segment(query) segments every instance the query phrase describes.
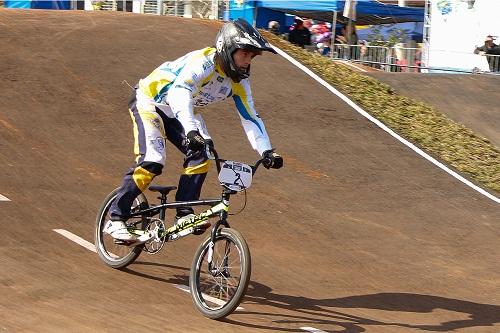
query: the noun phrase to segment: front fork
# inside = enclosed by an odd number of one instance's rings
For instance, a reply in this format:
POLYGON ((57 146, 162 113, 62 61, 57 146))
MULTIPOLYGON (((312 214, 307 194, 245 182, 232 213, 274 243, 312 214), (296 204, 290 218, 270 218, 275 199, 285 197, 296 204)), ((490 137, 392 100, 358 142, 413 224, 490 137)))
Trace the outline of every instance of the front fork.
MULTIPOLYGON (((221 225, 227 228, 231 228, 227 220, 228 213, 225 209, 220 212, 220 218, 215 224, 211 231, 210 241, 208 245, 208 269, 214 277, 217 273, 217 267, 213 267, 212 261, 213 257, 213 252, 216 236, 219 229, 221 225)), ((224 261, 224 266, 227 266, 227 262, 229 253, 229 244, 227 243, 226 245, 224 261)), ((224 198, 224 203, 228 206, 229 197, 224 198)))

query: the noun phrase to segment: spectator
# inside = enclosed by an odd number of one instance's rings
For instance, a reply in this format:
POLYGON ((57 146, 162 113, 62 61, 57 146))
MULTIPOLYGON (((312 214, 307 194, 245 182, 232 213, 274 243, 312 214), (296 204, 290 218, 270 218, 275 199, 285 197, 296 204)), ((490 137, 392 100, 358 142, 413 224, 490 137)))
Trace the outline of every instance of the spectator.
MULTIPOLYGON (((347 34, 346 27, 343 26, 340 31, 340 35, 337 35, 335 39, 337 43, 341 44, 338 49, 339 54, 339 58, 347 59, 351 59, 352 56, 355 56, 355 49, 351 49, 350 45, 356 45, 352 43, 353 38, 353 34, 351 34, 350 40, 347 36, 347 34)), ((357 45, 357 34, 355 40, 357 45)))
POLYGON ((421 72, 421 68, 423 64, 422 63, 422 51, 420 48, 416 50, 414 57, 414 65, 418 67, 413 71, 417 72, 421 72))
POLYGON ((304 21, 300 18, 297 17, 295 20, 295 24, 293 30, 289 32, 288 41, 299 46, 303 48, 307 45, 311 45, 311 34, 309 30, 304 26, 304 21))
POLYGON ((310 31, 311 31, 312 25, 313 25, 311 21, 312 20, 303 20, 303 23, 304 27, 310 31))
POLYGON ((359 59, 362 60, 362 64, 365 64, 365 61, 369 61, 368 56, 368 50, 367 43, 365 40, 361 40, 359 43, 359 59))
POLYGON ((352 25, 352 28, 351 35, 348 40, 350 45, 357 45, 358 43, 358 37, 356 27, 355 25, 352 25))
POLYGON ((323 40, 323 44, 321 50, 321 55, 326 57, 330 56, 330 55, 332 51, 332 41, 330 38, 323 40))
POLYGON ((280 27, 279 23, 276 21, 270 21, 268 24, 268 28, 269 32, 270 32, 276 35, 280 35, 280 30, 279 32, 280 27))
POLYGON ((500 72, 500 46, 493 42, 496 38, 490 35, 488 35, 485 40, 485 44, 483 46, 475 48, 474 53, 477 54, 486 55, 489 66, 491 72, 500 72), (487 56, 491 54, 493 56, 487 56))
POLYGON ((335 40, 341 44, 348 44, 348 42, 345 36, 346 36, 346 31, 345 27, 342 27, 340 31, 340 35, 336 35, 335 40))
POLYGON ((309 29, 311 33, 311 40, 313 44, 321 43, 322 41, 322 33, 318 24, 315 24, 309 29))
POLYGON ((318 52, 323 56, 330 56, 331 54, 331 40, 332 39, 328 38, 317 44, 318 52))
POLYGON ((336 35, 336 40, 343 44, 352 45, 357 45, 358 43, 358 38, 355 26, 353 24, 351 34, 349 38, 347 36, 347 31, 346 27, 342 27, 341 30, 340 35, 336 35))

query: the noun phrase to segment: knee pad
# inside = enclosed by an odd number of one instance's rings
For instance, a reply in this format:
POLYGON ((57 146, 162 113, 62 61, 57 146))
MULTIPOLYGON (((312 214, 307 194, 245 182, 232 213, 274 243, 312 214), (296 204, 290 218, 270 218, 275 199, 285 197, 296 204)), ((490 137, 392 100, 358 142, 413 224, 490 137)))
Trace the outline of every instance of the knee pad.
POLYGON ((152 162, 147 162, 139 164, 134 170, 133 168, 132 178, 134 182, 138 189, 142 192, 147 188, 152 181, 155 176, 161 174, 163 166, 161 164, 152 162))
POLYGON ((144 163, 140 163, 139 166, 148 171, 156 175, 156 176, 161 174, 162 173, 163 165, 159 163, 153 162, 142 162, 144 163))

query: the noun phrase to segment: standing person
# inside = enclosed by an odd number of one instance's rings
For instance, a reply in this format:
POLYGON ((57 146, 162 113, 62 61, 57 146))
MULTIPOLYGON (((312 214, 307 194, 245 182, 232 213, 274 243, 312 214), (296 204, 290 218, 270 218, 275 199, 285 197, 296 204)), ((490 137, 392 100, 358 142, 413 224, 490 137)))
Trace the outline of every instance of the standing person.
POLYGON ((311 32, 304 25, 304 21, 300 18, 296 17, 294 21, 295 23, 294 27, 292 31, 290 31, 288 38, 289 42, 290 42, 299 46, 303 48, 307 45, 311 45, 311 32))
POLYGON ((317 44, 319 53, 323 56, 330 56, 331 52, 331 40, 330 38, 326 38, 321 42, 317 44))
MULTIPOLYGON (((277 53, 257 30, 241 19, 224 24, 216 38, 216 47, 209 47, 191 52, 171 62, 165 62, 146 77, 140 80, 129 103, 129 111, 132 117, 135 141, 136 164, 126 174, 117 196, 110 209, 111 218, 103 230, 117 240, 136 242, 144 242, 149 241, 131 233, 127 230, 126 223, 134 199, 147 188, 155 176, 160 175, 166 162, 165 138, 174 144, 185 156, 183 173, 180 178, 175 201, 187 201, 199 199, 202 186, 209 168, 209 162, 204 152, 205 144, 214 146, 200 113, 192 109, 224 100, 229 97, 233 98, 243 126, 251 145, 264 159, 263 165, 267 168, 282 168, 283 158, 273 151, 270 141, 263 122, 254 108, 249 80, 251 59, 265 51, 277 53)), ((177 209, 177 223, 181 223, 193 215, 193 210, 190 206, 177 209)))
POLYGON ((476 47, 474 51, 475 54, 486 54, 487 59, 489 66, 491 72, 496 72, 500 71, 500 46, 494 43, 495 38, 489 34, 485 40, 484 45, 480 47, 476 47), (496 55, 494 56, 487 56, 489 55, 496 55))
POLYGON ((358 45, 358 37, 356 27, 355 25, 352 25, 352 30, 349 38, 348 39, 349 44, 352 45, 358 45))
POLYGON ((358 43, 358 38, 355 26, 353 24, 351 33, 349 37, 348 35, 347 28, 348 27, 342 26, 340 30, 340 34, 336 36, 336 40, 341 43, 343 44, 352 45, 357 45, 358 43))
POLYGON ((280 30, 279 32, 280 26, 280 24, 276 21, 269 21, 268 26, 268 30, 275 35, 280 35, 280 30))

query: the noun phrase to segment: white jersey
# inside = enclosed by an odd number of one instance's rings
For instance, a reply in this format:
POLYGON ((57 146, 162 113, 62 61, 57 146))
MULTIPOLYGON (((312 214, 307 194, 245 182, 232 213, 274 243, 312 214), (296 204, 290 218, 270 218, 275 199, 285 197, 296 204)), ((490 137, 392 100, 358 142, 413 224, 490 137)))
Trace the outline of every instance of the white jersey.
POLYGON ((137 104, 139 108, 152 110, 156 106, 169 117, 178 119, 183 126, 186 134, 193 130, 198 130, 206 139, 210 137, 200 113, 195 114, 194 109, 232 97, 238 110, 241 121, 248 138, 253 148, 260 154, 272 148, 263 122, 254 108, 249 81, 245 79, 236 84, 214 63, 215 48, 209 48, 193 51, 172 62, 166 62, 161 65, 145 78, 140 80, 137 92, 137 104))

